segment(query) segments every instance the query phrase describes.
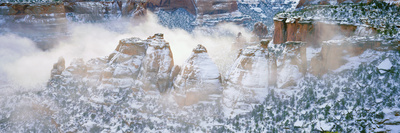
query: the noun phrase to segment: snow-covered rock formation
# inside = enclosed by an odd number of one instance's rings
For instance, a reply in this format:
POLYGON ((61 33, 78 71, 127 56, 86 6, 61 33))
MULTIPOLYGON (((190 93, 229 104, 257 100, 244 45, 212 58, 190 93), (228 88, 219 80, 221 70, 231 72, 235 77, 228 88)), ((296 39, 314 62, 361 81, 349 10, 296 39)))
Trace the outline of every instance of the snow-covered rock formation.
POLYGON ((223 98, 223 103, 225 107, 225 116, 234 116, 240 113, 246 112, 251 108, 252 104, 256 104, 262 102, 265 96, 268 85, 269 78, 276 78, 274 77, 270 77, 270 62, 268 56, 268 49, 267 49, 259 45, 257 46, 251 46, 244 49, 239 53, 239 55, 228 74, 226 77, 226 82, 227 86, 224 91, 223 98))
POLYGON ((53 69, 51 71, 51 78, 55 78, 56 77, 54 76, 61 75, 62 71, 64 71, 65 67, 65 59, 62 57, 61 56, 58 60, 58 62, 53 65, 53 69))
POLYGON ((145 41, 148 46, 144 59, 143 59, 138 78, 142 82, 138 84, 144 89, 149 90, 153 90, 155 89, 161 92, 165 92, 169 87, 170 83, 174 78, 170 77, 171 73, 174 63, 171 50, 169 44, 164 39, 162 34, 155 34, 154 36, 150 37, 145 41))
POLYGON ((218 102, 221 96, 222 92, 222 85, 221 76, 218 70, 218 67, 214 63, 209 56, 205 47, 199 44, 193 51, 191 55, 185 62, 182 66, 180 73, 177 75, 176 79, 173 84, 174 88, 174 93, 175 99, 178 104, 182 106, 195 104, 201 101, 218 102))

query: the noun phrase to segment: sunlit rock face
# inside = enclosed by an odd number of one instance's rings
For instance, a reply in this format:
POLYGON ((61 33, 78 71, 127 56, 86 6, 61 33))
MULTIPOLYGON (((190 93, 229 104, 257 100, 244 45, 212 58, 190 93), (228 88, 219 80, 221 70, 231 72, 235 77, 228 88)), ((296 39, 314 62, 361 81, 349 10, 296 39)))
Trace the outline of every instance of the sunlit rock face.
POLYGON ((173 92, 175 100, 180 106, 184 106, 191 105, 198 103, 201 101, 206 102, 216 102, 220 98, 222 93, 222 89, 221 76, 216 65, 211 59, 207 53, 207 51, 205 47, 199 44, 193 51, 191 55, 185 62, 182 67, 180 72, 177 76, 173 84, 174 88, 173 92))
POLYGON ((227 86, 224 92, 223 97, 223 102, 225 109, 225 116, 234 116, 241 113, 245 112, 254 104, 258 104, 262 102, 267 90, 270 71, 270 67, 268 57, 268 50, 260 46, 251 46, 241 50, 239 55, 232 67, 228 73, 226 81, 227 86))

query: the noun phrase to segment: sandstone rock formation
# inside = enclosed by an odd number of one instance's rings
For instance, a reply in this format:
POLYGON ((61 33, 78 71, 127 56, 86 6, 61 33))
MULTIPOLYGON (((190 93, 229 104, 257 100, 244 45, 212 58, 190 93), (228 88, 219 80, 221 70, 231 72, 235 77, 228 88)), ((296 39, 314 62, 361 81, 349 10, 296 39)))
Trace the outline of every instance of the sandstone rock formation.
MULTIPOLYGON (((121 40, 114 52, 105 58, 97 58, 89 60, 86 64, 82 59, 77 59, 73 61, 69 67, 62 72, 62 75, 70 77, 76 77, 85 78, 87 83, 92 85, 105 84, 110 84, 117 87, 131 87, 135 90, 140 90, 158 92, 164 92, 172 86, 172 82, 180 70, 179 66, 174 66, 172 54, 168 43, 163 38, 163 34, 156 34, 145 40, 143 40, 134 37, 121 40)), ((58 65, 62 63, 62 59, 54 66, 58 68, 53 70, 55 74, 59 73, 58 65)))
POLYGON ((138 38, 127 38, 129 39, 124 39, 119 42, 119 44, 115 50, 109 57, 109 62, 114 70, 113 73, 113 77, 137 77, 139 73, 140 67, 142 65, 142 61, 145 56, 148 45, 145 42, 138 38))
POLYGON ((199 45, 193 49, 192 55, 186 60, 182 67, 180 72, 177 76, 176 80, 174 82, 174 97, 176 102, 181 106, 186 106, 195 104, 201 101, 215 101, 219 98, 222 93, 222 86, 221 75, 219 74, 218 67, 213 62, 209 56, 205 47, 201 45, 199 45))
POLYGON ((53 69, 51 71, 51 78, 55 78, 56 75, 62 75, 60 74, 64 71, 65 67, 65 59, 63 57, 59 57, 58 62, 53 65, 53 69))
POLYGON ((226 78, 226 84, 227 86, 223 94, 223 104, 227 113, 229 113, 224 116, 234 116, 250 108, 251 104, 256 104, 262 102, 263 98, 268 86, 270 77, 270 62, 268 59, 268 50, 259 46, 251 46, 241 50, 239 55, 228 74, 226 78))
POLYGON ((71 63, 70 66, 69 66, 65 69, 66 70, 62 72, 62 75, 72 75, 74 77, 78 76, 79 77, 85 77, 87 74, 87 68, 85 63, 83 59, 81 58, 76 58, 78 59, 74 59, 71 63))
POLYGON ((146 90, 152 90, 156 89, 161 92, 165 92, 169 87, 169 83, 171 79, 170 75, 174 64, 172 53, 168 42, 164 41, 163 34, 155 34, 154 36, 150 37, 145 41, 148 46, 145 57, 143 59, 139 74, 138 79, 142 82, 140 86, 146 90))

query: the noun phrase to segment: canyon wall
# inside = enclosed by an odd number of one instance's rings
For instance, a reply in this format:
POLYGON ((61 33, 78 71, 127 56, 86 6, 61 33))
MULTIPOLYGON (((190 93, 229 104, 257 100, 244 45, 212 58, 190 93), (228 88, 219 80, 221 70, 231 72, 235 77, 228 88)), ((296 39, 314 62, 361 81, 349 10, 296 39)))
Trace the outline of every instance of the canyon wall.
POLYGON ((80 12, 84 11, 89 12, 93 10, 100 10, 98 11, 105 14, 118 11, 122 12, 124 16, 141 8, 153 10, 161 10, 159 9, 170 11, 182 8, 194 15, 213 15, 218 14, 231 13, 238 10, 238 6, 236 0, 174 0, 149 0, 145 1, 139 0, 115 1, 96 1, 80 0, 67 0, 62 3, 39 3, 35 4, 23 3, 4 3, 0 4, 3 7, 8 8, 8 10, 0 10, 0 14, 7 15, 17 15, 34 14, 57 13, 76 12, 80 12), (89 6, 82 6, 87 5, 89 6))

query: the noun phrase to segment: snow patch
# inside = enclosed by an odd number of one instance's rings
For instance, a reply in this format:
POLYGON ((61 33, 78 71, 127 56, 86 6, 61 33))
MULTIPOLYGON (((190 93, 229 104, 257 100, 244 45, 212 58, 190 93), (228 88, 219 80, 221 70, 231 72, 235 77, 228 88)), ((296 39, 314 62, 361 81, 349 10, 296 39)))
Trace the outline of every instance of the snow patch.
POLYGON ((377 68, 379 69, 379 72, 383 74, 384 72, 385 74, 387 70, 390 70, 393 66, 389 59, 388 58, 386 59, 379 64, 377 68))

